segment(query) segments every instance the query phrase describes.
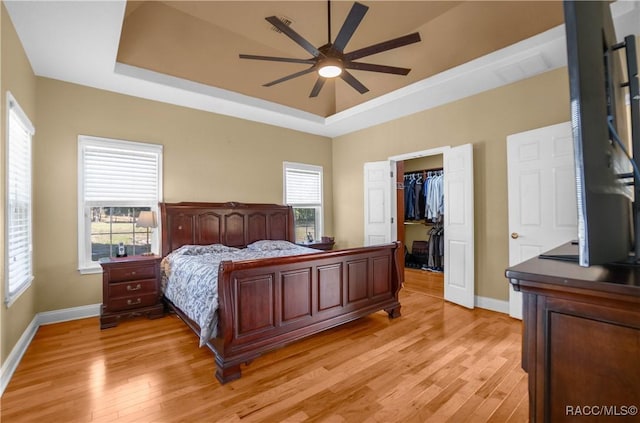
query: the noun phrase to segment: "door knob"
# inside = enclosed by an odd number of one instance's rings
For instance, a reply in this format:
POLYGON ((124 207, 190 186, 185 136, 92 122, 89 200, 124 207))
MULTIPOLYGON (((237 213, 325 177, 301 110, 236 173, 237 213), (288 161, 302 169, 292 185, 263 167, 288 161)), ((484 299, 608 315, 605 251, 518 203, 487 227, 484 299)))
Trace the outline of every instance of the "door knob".
POLYGON ((519 234, 515 232, 513 232, 512 234, 511 232, 511 237, 512 239, 516 239, 519 238, 519 234))

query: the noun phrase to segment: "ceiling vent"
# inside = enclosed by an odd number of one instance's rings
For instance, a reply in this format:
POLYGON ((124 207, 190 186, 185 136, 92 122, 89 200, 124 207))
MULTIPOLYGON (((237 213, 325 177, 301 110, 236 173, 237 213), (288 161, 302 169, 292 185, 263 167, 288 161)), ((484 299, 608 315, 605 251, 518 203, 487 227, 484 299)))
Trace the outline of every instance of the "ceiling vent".
MULTIPOLYGON (((289 18, 283 16, 277 18, 287 26, 290 26, 292 22, 289 18)), ((271 30, 272 30, 278 33, 282 33, 282 31, 276 27, 272 25, 271 30)))

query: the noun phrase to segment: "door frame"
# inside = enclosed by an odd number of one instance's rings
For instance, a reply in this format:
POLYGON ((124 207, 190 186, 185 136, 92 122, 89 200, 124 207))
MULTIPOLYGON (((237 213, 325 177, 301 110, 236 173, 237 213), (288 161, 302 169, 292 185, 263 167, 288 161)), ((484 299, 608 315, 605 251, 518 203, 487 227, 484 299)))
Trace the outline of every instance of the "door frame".
MULTIPOLYGON (((469 295, 468 289, 464 291, 464 295, 458 295, 458 293, 450 292, 447 296, 447 289, 449 281, 451 277, 451 269, 447 268, 447 260, 445 259, 444 267, 445 285, 444 299, 464 306, 470 308, 474 308, 475 302, 475 288, 474 261, 475 249, 473 245, 473 234, 471 234, 470 242, 471 246, 470 257, 471 255, 471 269, 465 266, 466 271, 471 273, 469 279, 464 277, 462 278, 471 282, 468 286, 471 290, 469 295)), ((398 155, 392 156, 388 158, 392 166, 398 170, 398 162, 413 159, 443 154, 443 165, 446 176, 447 168, 447 153, 453 148, 450 146, 443 146, 436 148, 398 155)), ((404 225, 404 216, 399 216, 397 204, 390 214, 394 222, 398 223, 395 235, 395 240, 399 240, 404 243, 404 225)), ((473 193, 473 175, 471 175, 471 193, 473 193)), ((473 216, 473 199, 471 201, 471 216, 473 216)), ((397 177, 398 186, 401 182, 399 172, 397 177)), ((447 213, 446 208, 449 201, 445 200, 445 216, 447 213)), ((447 232, 445 229, 445 244, 447 244, 447 232)), ((447 248, 445 245, 445 252, 447 248)), ((471 227, 473 228, 473 222, 471 227)))
MULTIPOLYGON (((391 167, 396 167, 396 177, 400 179, 400 172, 397 171, 398 167, 398 162, 404 162, 405 160, 418 159, 423 157, 436 156, 440 154, 444 154, 444 152, 451 149, 451 146, 445 145, 447 146, 432 148, 428 150, 416 151, 412 153, 399 154, 395 156, 392 156, 387 159, 391 162, 391 167)), ((395 236, 396 238, 392 241, 401 241, 404 246, 404 216, 398 216, 398 209, 397 205, 391 211, 391 217, 397 226, 395 236), (401 235, 400 233, 400 228, 403 228, 401 235)), ((400 198, 395 202, 400 205, 400 198)), ((398 179, 398 185, 402 182, 398 179)))
MULTIPOLYGON (((443 155, 445 151, 450 150, 450 145, 437 148, 392 156, 387 159, 391 162, 392 169, 395 164, 397 183, 399 184, 403 182, 399 179, 402 173, 398 171, 398 162, 425 157, 439 155, 443 155)), ((405 240, 404 235, 404 214, 399 215, 397 212, 398 204, 400 204, 401 199, 397 197, 398 191, 396 188, 396 205, 392 208, 390 216, 397 225, 395 233, 395 238, 391 241, 401 241, 404 247, 405 240)), ((404 169, 402 167, 403 172, 404 174, 404 169)))
POLYGON ((450 146, 442 146, 444 147, 439 147, 431 149, 414 152, 391 156, 387 159, 393 161, 402 161, 406 160, 419 158, 436 155, 443 154, 452 147, 450 146))

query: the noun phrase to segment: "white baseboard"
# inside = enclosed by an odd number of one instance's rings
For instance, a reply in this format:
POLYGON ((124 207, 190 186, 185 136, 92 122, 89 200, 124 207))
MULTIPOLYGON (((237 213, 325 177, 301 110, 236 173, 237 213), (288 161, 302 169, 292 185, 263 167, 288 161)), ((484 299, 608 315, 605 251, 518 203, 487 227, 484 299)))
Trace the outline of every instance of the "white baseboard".
POLYGON ((99 316, 101 304, 94 304, 90 305, 82 306, 59 310, 38 313, 38 324, 43 325, 63 322, 91 317, 99 316))
POLYGON ((485 309, 506 314, 509 314, 509 302, 507 301, 494 299, 494 298, 475 296, 475 306, 485 309))
POLYGON ((35 315, 10 353, 0 369, 0 397, 1 397, 23 356, 34 337, 39 327, 43 325, 98 316, 100 313, 101 304, 90 305, 52 311, 39 313, 35 315))
POLYGON ((37 331, 39 326, 37 322, 38 320, 38 315, 36 315, 27 327, 10 353, 0 369, 0 396, 2 395, 11 378, 37 331))

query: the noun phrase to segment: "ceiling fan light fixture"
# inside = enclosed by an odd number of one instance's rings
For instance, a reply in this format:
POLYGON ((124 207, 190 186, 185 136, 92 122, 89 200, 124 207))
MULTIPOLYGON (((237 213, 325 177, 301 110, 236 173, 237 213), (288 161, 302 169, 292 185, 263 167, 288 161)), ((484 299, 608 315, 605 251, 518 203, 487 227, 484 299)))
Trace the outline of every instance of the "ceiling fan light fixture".
POLYGON ((398 67, 359 62, 355 60, 421 41, 420 34, 417 32, 364 47, 345 53, 345 49, 364 17, 369 7, 356 1, 349 12, 333 42, 331 34, 331 9, 329 0, 327 10, 328 42, 320 47, 316 47, 290 27, 288 23, 289 19, 283 19, 276 16, 268 16, 265 20, 312 56, 306 59, 240 54, 239 59, 247 59, 312 65, 305 69, 264 84, 266 88, 317 71, 318 77, 308 97, 312 98, 318 96, 327 79, 338 77, 362 95, 370 90, 360 82, 357 78, 347 71, 347 69, 400 75, 407 75, 412 69, 398 67))
POLYGON ((342 72, 343 68, 342 67, 342 63, 339 59, 333 58, 328 58, 321 62, 318 70, 318 74, 325 78, 331 78, 339 76, 342 72))

